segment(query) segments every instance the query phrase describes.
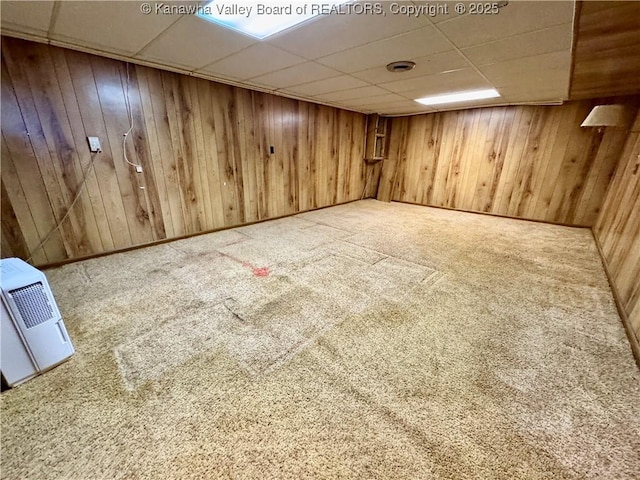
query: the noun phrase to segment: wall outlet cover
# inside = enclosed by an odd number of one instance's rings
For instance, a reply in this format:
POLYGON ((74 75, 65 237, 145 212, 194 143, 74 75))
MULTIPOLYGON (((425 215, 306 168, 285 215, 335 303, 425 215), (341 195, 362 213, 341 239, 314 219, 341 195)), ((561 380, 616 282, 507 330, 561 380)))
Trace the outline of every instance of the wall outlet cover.
POLYGON ((93 152, 101 152, 101 148, 100 141, 98 137, 87 137, 89 143, 90 151, 93 152))

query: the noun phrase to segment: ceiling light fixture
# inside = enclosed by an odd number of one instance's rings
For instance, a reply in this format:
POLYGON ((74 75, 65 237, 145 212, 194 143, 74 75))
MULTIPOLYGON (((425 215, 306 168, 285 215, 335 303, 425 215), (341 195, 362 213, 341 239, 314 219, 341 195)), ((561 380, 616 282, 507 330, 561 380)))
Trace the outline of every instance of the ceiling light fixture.
POLYGON ((486 89, 484 90, 478 90, 452 93, 448 94, 426 97, 414 100, 417 102, 426 105, 436 105, 450 103, 454 103, 499 97, 501 95, 494 89, 486 89))
POLYGON ((325 0, 320 4, 307 3, 277 0, 265 0, 258 3, 253 0, 238 0, 228 3, 212 0, 204 5, 198 14, 199 17, 261 40, 318 16, 332 14, 339 10, 339 6, 352 0, 325 0))
POLYGON ((397 61, 390 63, 386 66, 387 70, 394 73, 404 72, 412 70, 416 66, 415 62, 411 61, 404 60, 402 61, 397 61))

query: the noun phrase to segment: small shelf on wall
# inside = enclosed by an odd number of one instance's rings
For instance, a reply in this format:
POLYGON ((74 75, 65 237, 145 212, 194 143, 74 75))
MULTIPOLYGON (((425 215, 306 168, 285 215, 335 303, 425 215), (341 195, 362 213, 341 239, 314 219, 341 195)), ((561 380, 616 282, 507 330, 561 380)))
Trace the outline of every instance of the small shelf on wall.
POLYGON ((364 161, 368 164, 374 164, 382 161, 385 159, 382 157, 375 157, 371 158, 364 158, 364 161))
POLYGON ((366 145, 364 161, 368 164, 374 164, 383 160, 386 154, 386 140, 388 119, 385 117, 381 117, 377 114, 373 114, 368 117, 366 145))

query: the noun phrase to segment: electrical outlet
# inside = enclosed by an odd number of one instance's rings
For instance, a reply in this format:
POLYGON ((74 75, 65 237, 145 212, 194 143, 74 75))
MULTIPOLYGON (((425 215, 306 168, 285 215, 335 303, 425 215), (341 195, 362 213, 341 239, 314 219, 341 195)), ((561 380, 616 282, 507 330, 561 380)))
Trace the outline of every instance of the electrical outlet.
POLYGON ((92 152, 101 152, 101 147, 100 142, 98 137, 87 137, 91 153, 92 152))

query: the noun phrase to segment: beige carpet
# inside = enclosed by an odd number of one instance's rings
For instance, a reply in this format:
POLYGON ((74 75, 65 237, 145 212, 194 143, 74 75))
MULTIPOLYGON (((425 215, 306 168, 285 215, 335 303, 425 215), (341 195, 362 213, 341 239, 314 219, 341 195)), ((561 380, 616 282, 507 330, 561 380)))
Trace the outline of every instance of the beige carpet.
POLYGON ((9 479, 188 478, 218 479, 325 478, 453 479, 640 478, 640 373, 635 365, 590 232, 586 230, 367 200, 282 219, 73 264, 46 272, 78 353, 69 362, 2 395, 1 477, 9 479))

